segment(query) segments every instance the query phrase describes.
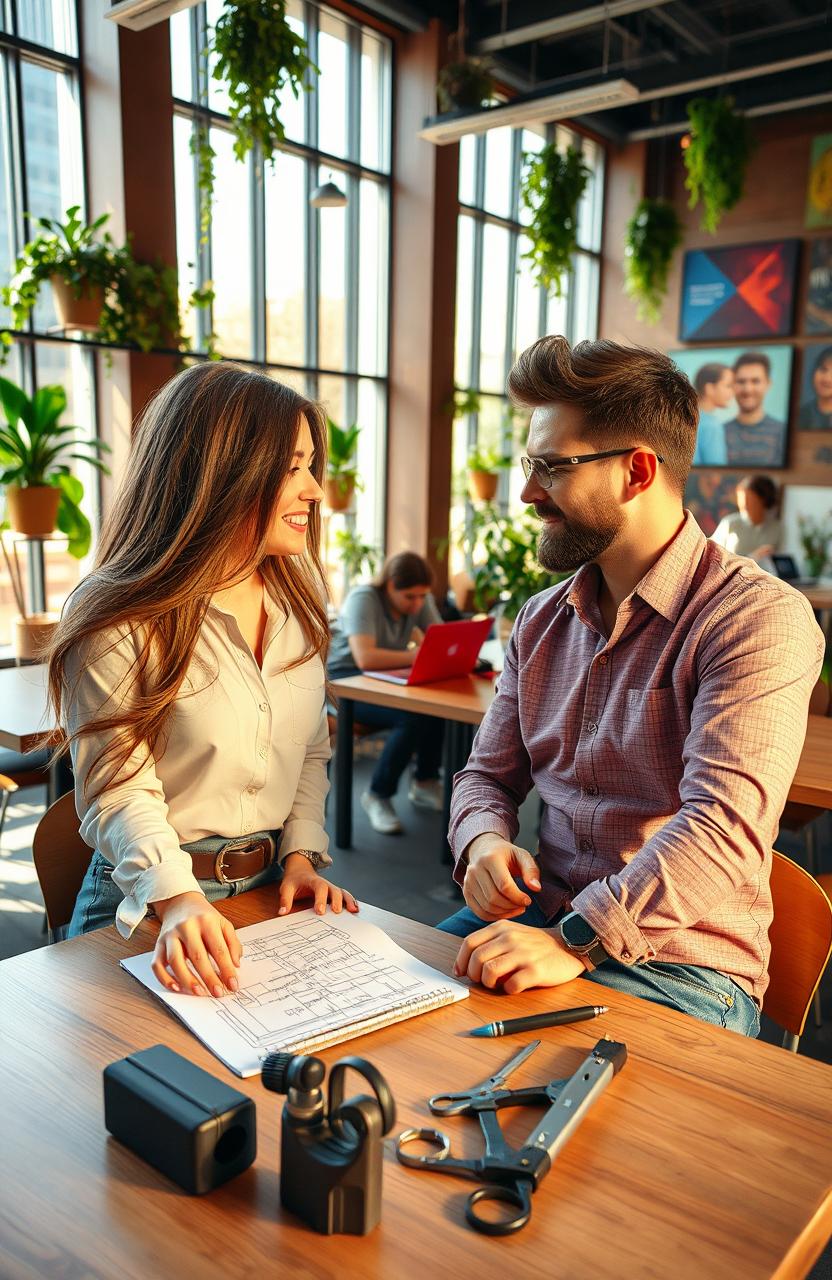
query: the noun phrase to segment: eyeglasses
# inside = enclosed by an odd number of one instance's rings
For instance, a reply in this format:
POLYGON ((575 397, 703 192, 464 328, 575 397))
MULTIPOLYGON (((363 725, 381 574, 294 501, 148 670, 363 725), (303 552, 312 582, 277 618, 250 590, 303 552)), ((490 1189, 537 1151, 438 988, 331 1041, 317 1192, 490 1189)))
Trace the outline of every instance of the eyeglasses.
MULTIPOLYGON (((526 480, 530 480, 533 475, 541 487, 548 490, 559 473, 563 475, 568 467, 579 465, 610 457, 622 456, 633 451, 640 446, 633 446, 625 449, 610 450, 589 454, 558 458, 550 464, 540 458, 521 457, 520 461, 526 480)), ((660 464, 664 461, 663 457, 657 454, 656 458, 660 464)))

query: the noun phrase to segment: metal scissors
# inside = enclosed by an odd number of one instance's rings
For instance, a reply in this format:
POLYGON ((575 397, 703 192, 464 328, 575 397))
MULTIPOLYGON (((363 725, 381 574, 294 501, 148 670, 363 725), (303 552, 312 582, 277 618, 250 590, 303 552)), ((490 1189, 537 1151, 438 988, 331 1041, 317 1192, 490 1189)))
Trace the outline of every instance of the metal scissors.
POLYGON ((448 1136, 433 1128, 410 1128, 397 1138, 396 1153, 400 1162, 408 1167, 471 1178, 485 1183, 467 1198, 466 1219, 473 1228, 488 1235, 507 1235, 522 1229, 531 1218, 531 1196, 550 1168, 556 1154, 572 1134, 585 1113, 626 1061, 626 1046, 603 1038, 571 1077, 517 1090, 504 1088, 507 1077, 541 1045, 539 1039, 521 1049, 494 1075, 467 1091, 433 1095, 428 1104, 434 1115, 476 1114, 483 1132, 485 1146, 483 1156, 468 1161, 451 1156, 448 1136), (512 1148, 505 1140, 496 1113, 502 1107, 548 1104, 548 1111, 520 1148, 512 1148), (509 1207, 502 1218, 485 1217, 478 1210, 479 1205, 496 1202, 509 1207), (432 1144, 435 1151, 420 1156, 405 1151, 408 1144, 418 1141, 432 1144))

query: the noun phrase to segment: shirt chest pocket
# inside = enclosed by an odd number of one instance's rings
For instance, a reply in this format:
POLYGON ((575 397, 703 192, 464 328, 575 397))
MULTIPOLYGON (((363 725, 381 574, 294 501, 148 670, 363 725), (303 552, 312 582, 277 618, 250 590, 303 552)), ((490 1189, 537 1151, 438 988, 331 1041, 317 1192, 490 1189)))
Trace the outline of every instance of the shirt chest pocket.
POLYGON ((291 730, 292 740, 299 745, 308 745, 316 736, 319 730, 324 702, 324 668, 321 659, 317 655, 307 661, 285 672, 291 710, 291 730))
POLYGON ((620 745, 625 766, 633 784, 644 794, 651 795, 657 784, 677 790, 684 771, 682 753, 689 726, 680 716, 677 696, 673 688, 627 689, 620 745))

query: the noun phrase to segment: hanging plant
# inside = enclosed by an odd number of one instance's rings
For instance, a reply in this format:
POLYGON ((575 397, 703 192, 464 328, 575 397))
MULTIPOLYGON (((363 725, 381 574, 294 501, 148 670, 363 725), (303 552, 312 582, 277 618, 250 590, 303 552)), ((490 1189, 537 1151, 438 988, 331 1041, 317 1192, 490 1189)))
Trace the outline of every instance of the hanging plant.
POLYGON ((572 147, 561 153, 554 144, 549 144, 538 154, 524 155, 525 165, 521 188, 522 205, 531 212, 532 220, 526 232, 532 244, 530 251, 522 256, 532 262, 537 283, 560 298, 563 293, 563 277, 569 272, 577 245, 577 208, 586 188, 591 172, 578 150, 572 147))
POLYGON ((636 301, 638 318, 652 324, 657 323, 660 317, 662 304, 667 291, 667 282, 672 256, 684 238, 682 224, 673 206, 665 200, 645 198, 639 202, 627 226, 625 238, 625 289, 628 295, 636 301))
POLYGON ((728 97, 694 99, 687 104, 687 111, 690 128, 687 145, 683 145, 683 159, 687 174, 685 185, 690 194, 689 206, 692 210, 702 203, 701 229, 715 234, 723 215, 738 203, 743 193, 746 171, 754 143, 746 117, 734 111, 734 98, 728 97))
MULTIPOLYGON (((264 159, 273 165, 276 149, 285 137, 285 129, 279 117, 282 96, 288 87, 297 99, 301 92, 312 89, 312 75, 319 75, 319 68, 309 59, 307 41, 293 29, 286 18, 286 0, 226 0, 225 7, 215 26, 209 30, 205 55, 215 57, 213 78, 223 83, 228 95, 235 155, 241 162, 256 143, 260 146, 264 159)), ((190 147, 197 156, 203 232, 210 219, 210 205, 214 182, 214 151, 210 144, 207 126, 196 127, 190 147)))
POLYGON ((438 109, 441 114, 457 110, 474 110, 483 106, 493 97, 495 86, 493 77, 487 64, 477 59, 463 57, 446 64, 440 71, 436 91, 438 109))

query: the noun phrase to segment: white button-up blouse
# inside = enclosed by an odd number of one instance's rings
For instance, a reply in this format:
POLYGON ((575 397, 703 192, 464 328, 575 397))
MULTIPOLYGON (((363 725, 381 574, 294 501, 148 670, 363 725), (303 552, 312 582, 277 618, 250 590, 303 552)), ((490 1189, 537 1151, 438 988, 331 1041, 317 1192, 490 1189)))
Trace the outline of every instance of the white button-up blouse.
MULTIPOLYGON (((125 895, 115 918, 120 933, 127 938, 146 914, 149 902, 200 889, 189 855, 180 845, 209 836, 238 837, 255 831, 281 829, 279 860, 300 848, 327 854, 328 838, 324 829, 324 804, 328 789, 326 766, 331 754, 326 715, 324 666, 318 655, 289 670, 287 666, 307 648, 301 625, 264 592, 267 619, 261 671, 232 614, 212 603, 204 619, 193 658, 170 717, 165 744, 144 755, 136 776, 122 781, 142 756, 136 755, 103 792, 99 785, 110 767, 93 765, 107 738, 98 734, 85 735, 72 744, 76 804, 82 838, 114 865, 113 880, 125 895)), ((131 672, 140 641, 125 628, 98 634, 83 660, 68 661, 63 721, 70 732, 129 700, 131 672)))

